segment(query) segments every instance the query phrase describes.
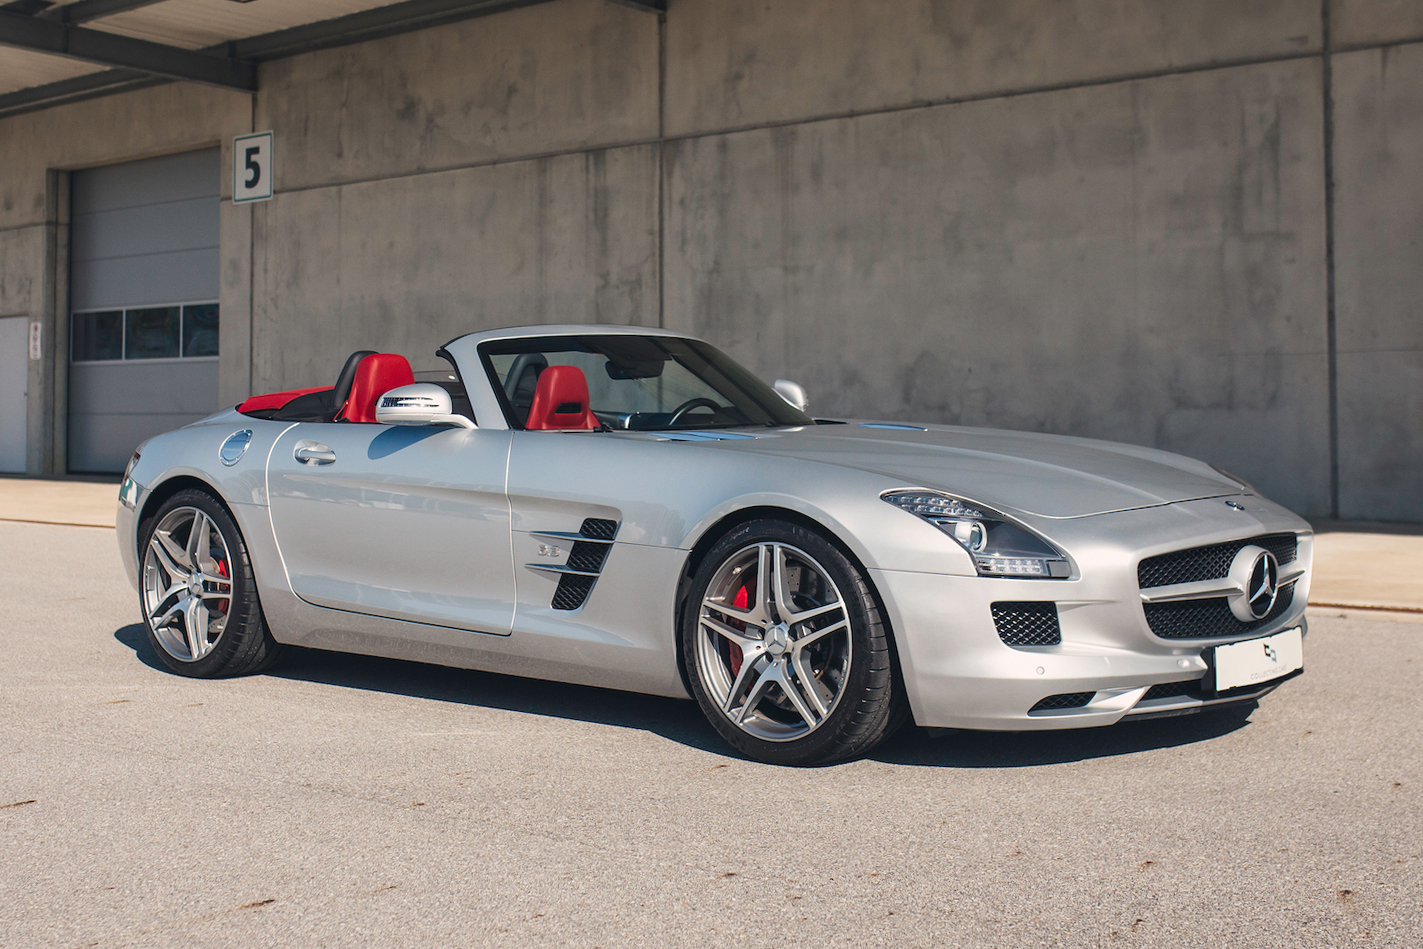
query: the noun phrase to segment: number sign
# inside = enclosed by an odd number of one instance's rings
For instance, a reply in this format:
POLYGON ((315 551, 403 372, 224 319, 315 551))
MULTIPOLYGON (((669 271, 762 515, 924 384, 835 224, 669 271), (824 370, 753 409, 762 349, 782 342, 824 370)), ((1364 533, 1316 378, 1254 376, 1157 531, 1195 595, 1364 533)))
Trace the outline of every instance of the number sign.
POLYGON ((233 202, 238 203, 267 200, 272 197, 272 166, 273 132, 266 132, 240 136, 234 138, 233 167, 233 202))

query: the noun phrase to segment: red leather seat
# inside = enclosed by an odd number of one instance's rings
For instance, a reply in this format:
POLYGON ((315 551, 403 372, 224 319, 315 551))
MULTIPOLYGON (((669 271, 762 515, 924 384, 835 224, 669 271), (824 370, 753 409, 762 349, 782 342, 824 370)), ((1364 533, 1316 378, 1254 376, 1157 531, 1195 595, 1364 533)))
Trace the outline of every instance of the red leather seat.
POLYGON ((252 396, 237 406, 237 410, 242 413, 271 409, 280 409, 298 397, 316 392, 332 391, 333 387, 322 387, 304 388, 252 396))
POLYGON ((589 430, 601 428, 601 424, 589 406, 589 392, 586 378, 581 369, 573 366, 550 366, 540 373, 525 428, 529 430, 589 430))
POLYGON ((406 358, 398 354, 379 353, 366 356, 359 362, 349 396, 335 419, 361 423, 376 423, 375 406, 380 396, 392 389, 414 383, 413 372, 406 358))

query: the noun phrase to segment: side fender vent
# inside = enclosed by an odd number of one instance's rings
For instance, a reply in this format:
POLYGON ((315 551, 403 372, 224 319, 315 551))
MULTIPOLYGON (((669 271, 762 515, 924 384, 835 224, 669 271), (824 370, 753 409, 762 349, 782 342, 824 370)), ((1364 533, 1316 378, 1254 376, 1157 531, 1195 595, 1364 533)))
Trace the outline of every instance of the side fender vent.
MULTIPOLYGON (((582 523, 577 535, 587 540, 574 540, 566 564, 560 569, 562 574, 551 602, 551 609, 563 611, 576 611, 585 604, 610 554, 620 523, 609 519, 587 518, 582 523)), ((570 539, 572 535, 562 535, 570 539)))
POLYGON ((570 574, 566 574, 561 577, 551 603, 553 609, 570 611, 579 609, 586 600, 594 585, 597 577, 570 574))
POLYGON ((606 519, 588 518, 583 521, 579 534, 590 539, 611 541, 615 538, 620 522, 606 519))
POLYGON ((567 561, 567 566, 578 571, 596 574, 600 573, 612 545, 604 543, 591 543, 579 541, 574 543, 567 561))

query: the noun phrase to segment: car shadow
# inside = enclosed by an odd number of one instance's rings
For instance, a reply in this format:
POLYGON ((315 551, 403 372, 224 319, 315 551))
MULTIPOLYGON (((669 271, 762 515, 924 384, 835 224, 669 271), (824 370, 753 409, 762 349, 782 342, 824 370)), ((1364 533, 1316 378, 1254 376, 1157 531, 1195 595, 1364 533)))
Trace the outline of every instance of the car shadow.
MULTIPOLYGON (((289 647, 279 663, 264 674, 274 678, 320 683, 332 686, 642 730, 677 743, 726 758, 741 757, 716 734, 691 701, 384 658, 289 647)), ((925 729, 909 726, 867 756, 870 760, 908 766, 959 769, 1035 767, 1159 750, 1220 737, 1247 726, 1252 704, 1193 715, 1126 723, 1100 728, 1031 732, 988 732, 949 730, 933 738, 925 729)), ((133 650, 146 666, 172 675, 153 649, 141 623, 116 629, 114 639, 133 650)))
POLYGON ((950 729, 932 735, 925 729, 909 727, 869 754, 870 759, 894 764, 963 769, 1034 767, 1141 753, 1192 744, 1222 736, 1246 727, 1256 704, 1250 703, 1183 716, 1123 722, 1111 726, 1063 730, 1012 732, 997 732, 950 729))
MULTIPOLYGON (((288 646, 280 661, 263 675, 271 677, 471 706, 498 709, 649 731, 670 741, 726 757, 736 756, 709 727, 694 703, 684 700, 400 660, 288 646)), ((115 630, 114 639, 134 650, 138 659, 151 668, 170 673, 149 642, 143 625, 135 624, 115 630)))
POLYGON ((145 665, 152 669, 172 674, 162 661, 148 640, 143 624, 132 624, 116 629, 113 635, 115 640, 133 650, 137 658, 145 665))

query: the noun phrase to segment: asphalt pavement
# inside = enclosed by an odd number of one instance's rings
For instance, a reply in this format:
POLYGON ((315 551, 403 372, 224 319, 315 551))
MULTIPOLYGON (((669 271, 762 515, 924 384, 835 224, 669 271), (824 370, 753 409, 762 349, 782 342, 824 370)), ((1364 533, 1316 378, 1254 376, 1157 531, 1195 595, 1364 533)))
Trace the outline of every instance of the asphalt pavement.
POLYGON ((186 680, 163 669, 139 627, 137 597, 120 574, 112 530, 0 522, 0 946, 356 946, 991 946, 1423 946, 1423 715, 1423 625, 1324 615, 1311 620, 1306 674, 1265 699, 1248 717, 1202 715, 1075 732, 1016 734, 955 733, 934 740, 911 728, 866 759, 815 770, 775 769, 728 754, 691 703, 405 663, 300 650, 269 674, 227 681, 186 680))

